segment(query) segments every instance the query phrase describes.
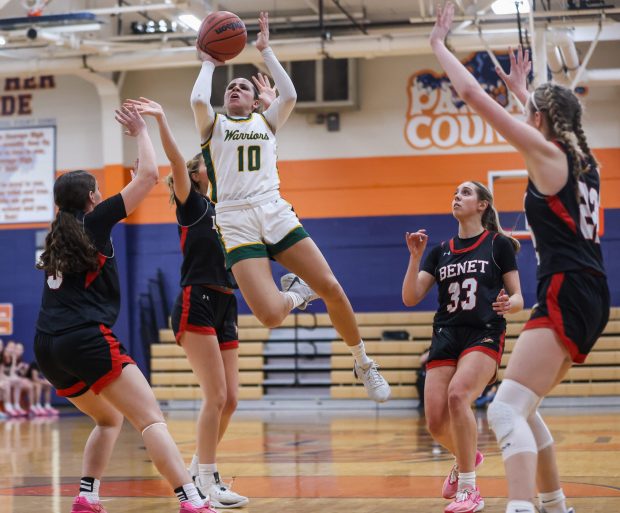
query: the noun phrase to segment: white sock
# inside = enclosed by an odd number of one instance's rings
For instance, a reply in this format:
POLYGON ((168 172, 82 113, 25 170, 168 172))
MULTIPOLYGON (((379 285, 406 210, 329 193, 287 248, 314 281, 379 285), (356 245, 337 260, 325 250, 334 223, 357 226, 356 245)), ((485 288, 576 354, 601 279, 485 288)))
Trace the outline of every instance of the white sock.
POLYGON ((215 478, 214 473, 217 472, 217 465, 214 463, 210 464, 199 464, 198 466, 199 470, 199 474, 201 486, 204 484, 211 484, 215 482, 215 478))
POLYGON ((79 496, 87 499, 89 503, 96 503, 100 501, 99 494, 100 480, 87 477, 86 478, 82 477, 81 480, 79 496))
POLYGON ((545 513, 567 513, 565 498, 566 498, 561 488, 555 491, 544 493, 539 493, 539 503, 542 509, 544 508, 545 513))
POLYGON ((535 510, 534 504, 528 501, 518 500, 512 500, 508 502, 506 509, 506 513, 536 513, 536 508, 535 510))
POLYGON ((46 402, 44 407, 47 408, 51 408, 51 404, 48 402, 46 402))
POLYGON ((193 483, 188 483, 174 490, 176 495, 180 502, 190 502, 194 506, 199 507, 204 505, 204 500, 200 498, 198 491, 193 483))
POLYGON ((373 361, 366 354, 363 340, 360 340, 359 344, 355 346, 348 346, 354 358, 358 365, 365 367, 373 361))
POLYGON ((305 301, 303 297, 299 294, 295 292, 291 291, 286 291, 288 292, 283 292, 284 295, 289 298, 292 304, 291 308, 290 309, 292 310, 303 304, 305 301))
POLYGON ((458 477, 458 490, 461 491, 467 489, 474 490, 476 485, 476 474, 474 470, 473 472, 465 473, 459 472, 458 477))
POLYGON ((194 454, 191 461, 189 469, 188 468, 191 477, 194 478, 199 475, 199 467, 198 469, 199 462, 198 455, 194 454))

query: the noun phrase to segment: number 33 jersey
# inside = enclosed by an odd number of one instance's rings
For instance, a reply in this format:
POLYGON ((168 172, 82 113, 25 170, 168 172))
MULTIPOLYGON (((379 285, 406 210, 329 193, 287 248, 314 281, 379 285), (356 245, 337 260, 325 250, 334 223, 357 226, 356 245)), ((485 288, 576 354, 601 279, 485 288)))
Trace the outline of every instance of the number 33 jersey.
POLYGON ((434 326, 465 326, 489 329, 505 329, 505 320, 491 308, 503 286, 503 275, 517 269, 515 251, 509 239, 495 232, 484 231, 478 236, 466 239, 456 237, 433 248, 424 261, 422 269, 435 277, 438 287, 438 299, 439 307, 434 319, 434 326))
POLYGON ((605 274, 598 230, 599 214, 600 174, 593 163, 589 172, 581 174, 578 180, 574 176, 571 158, 568 154, 568 181, 556 195, 544 195, 539 192, 533 182, 529 179, 525 199, 525 211, 530 227, 538 261, 537 276, 539 280, 551 274, 588 269, 605 274))
POLYGON ((279 189, 279 177, 277 167, 276 140, 273 132, 262 114, 253 113, 247 118, 235 118, 220 114, 216 114, 211 137, 201 146, 210 184, 209 196, 213 203, 222 203, 229 201, 247 200, 279 189))

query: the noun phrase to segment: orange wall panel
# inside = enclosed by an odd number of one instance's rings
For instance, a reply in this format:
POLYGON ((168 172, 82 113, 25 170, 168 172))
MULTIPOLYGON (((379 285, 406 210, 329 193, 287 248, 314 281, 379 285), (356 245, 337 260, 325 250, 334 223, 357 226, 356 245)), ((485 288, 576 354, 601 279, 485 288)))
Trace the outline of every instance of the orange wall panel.
MULTIPOLYGON (((486 183, 488 170, 524 169, 524 161, 517 152, 492 153, 407 156, 295 161, 283 161, 279 163, 282 195, 293 204, 300 218, 309 218, 442 214, 449 213, 452 194, 459 183, 466 180, 478 180, 486 183)), ((169 192, 164 180, 170 168, 162 166, 160 170, 160 182, 127 221, 131 224, 160 223, 176 223, 174 206, 169 205, 169 192)), ((602 167, 602 204, 604 208, 620 208, 620 149, 599 149, 594 152, 602 167)), ((498 183, 495 201, 501 211, 517 211, 522 209, 525 180, 507 179, 498 183)), ((108 197, 120 191, 129 179, 129 170, 119 165, 111 165, 99 170, 91 170, 98 180, 103 196, 108 197)), ((0 229, 45 228, 46 224, 0 225, 0 229)))

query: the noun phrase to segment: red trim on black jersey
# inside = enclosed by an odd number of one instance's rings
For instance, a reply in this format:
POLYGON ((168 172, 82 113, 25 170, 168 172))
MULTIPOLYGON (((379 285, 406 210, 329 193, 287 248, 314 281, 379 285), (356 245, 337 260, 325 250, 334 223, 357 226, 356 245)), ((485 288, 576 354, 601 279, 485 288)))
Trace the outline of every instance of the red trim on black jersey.
POLYGON ((102 269, 105 264, 107 257, 99 252, 98 255, 98 267, 96 271, 89 271, 86 275, 85 288, 88 288, 92 283, 99 275, 102 269))
POLYGON ((486 230, 480 235, 479 239, 475 243, 468 247, 460 249, 455 249, 454 244, 454 239, 451 239, 449 243, 451 252, 454 254, 460 254, 468 252, 473 250, 477 248, 484 240, 489 234, 488 230, 486 230))
POLYGON ((566 335, 561 311, 558 298, 561 287, 565 277, 565 273, 559 273, 552 276, 550 285, 547 291, 546 303, 549 316, 555 326, 555 330, 561 340, 568 350, 573 361, 577 363, 583 363, 587 355, 580 355, 578 345, 566 335))
POLYGON ((446 359, 442 360, 434 360, 427 363, 427 369, 430 369, 438 367, 447 366, 452 366, 456 367, 457 363, 457 360, 453 359, 446 359))
POLYGON ((184 333, 187 332, 198 333, 204 335, 209 335, 216 336, 217 334, 215 328, 208 326, 198 326, 190 324, 186 324, 183 330, 179 329, 175 337, 178 345, 181 345, 181 339, 184 333))
POLYGON ((563 153, 566 153, 566 151, 562 143, 561 143, 556 139, 551 140, 551 142, 557 146, 563 153))
POLYGON ((469 348, 468 348, 462 352, 459 356, 459 360, 467 354, 474 352, 481 352, 485 354, 494 360, 498 365, 501 361, 501 351, 497 351, 493 349, 487 347, 481 346, 474 346, 469 348))
POLYGON ((566 209, 564 205, 560 199, 556 194, 552 196, 547 196, 545 199, 549 207, 553 212, 560 220, 564 222, 571 231, 576 234, 577 230, 576 225, 574 220, 566 209))
POLYGON ((83 390, 89 386, 83 381, 80 381, 70 387, 63 389, 56 389, 56 394, 62 397, 67 397, 72 396, 83 390))
POLYGON ((135 364, 134 360, 128 355, 120 353, 120 344, 110 329, 104 325, 100 323, 99 328, 103 336, 109 345, 110 351, 110 357, 112 366, 111 370, 104 375, 91 385, 91 389, 95 394, 99 394, 103 388, 119 377, 122 371, 124 363, 131 364, 135 364))
POLYGON ((588 355, 581 354, 578 347, 573 340, 568 337, 565 332, 562 314, 559 304, 558 295, 565 277, 564 273, 557 273, 552 276, 550 285, 547 290, 546 301, 547 310, 549 315, 538 317, 528 320, 523 329, 523 331, 540 328, 547 328, 554 331, 571 356, 571 360, 575 363, 583 363, 588 355))
POLYGON ((236 349, 239 347, 239 341, 237 340, 234 340, 230 341, 226 341, 219 344, 219 347, 221 351, 227 350, 236 349))
POLYGON ((179 324, 179 333, 185 331, 188 321, 190 307, 190 303, 191 293, 192 286, 191 285, 184 288, 183 290, 182 311, 179 324))
POLYGON ((182 253, 184 253, 184 248, 186 241, 189 229, 190 228, 186 226, 182 226, 181 228, 180 243, 182 253))

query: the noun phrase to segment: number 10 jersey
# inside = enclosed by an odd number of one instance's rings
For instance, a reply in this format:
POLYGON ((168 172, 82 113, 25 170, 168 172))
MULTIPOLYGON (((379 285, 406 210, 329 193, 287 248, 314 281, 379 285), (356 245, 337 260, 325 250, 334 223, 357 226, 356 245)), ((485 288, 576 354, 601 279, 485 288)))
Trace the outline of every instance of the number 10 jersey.
POLYGON ((220 203, 250 199, 271 192, 279 190, 279 177, 277 167, 276 141, 274 133, 265 118, 261 114, 253 113, 247 118, 235 118, 216 113, 211 136, 202 146, 202 151, 210 184, 209 197, 213 203, 220 203))

